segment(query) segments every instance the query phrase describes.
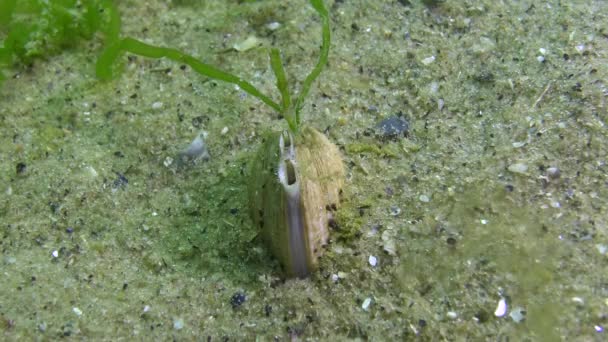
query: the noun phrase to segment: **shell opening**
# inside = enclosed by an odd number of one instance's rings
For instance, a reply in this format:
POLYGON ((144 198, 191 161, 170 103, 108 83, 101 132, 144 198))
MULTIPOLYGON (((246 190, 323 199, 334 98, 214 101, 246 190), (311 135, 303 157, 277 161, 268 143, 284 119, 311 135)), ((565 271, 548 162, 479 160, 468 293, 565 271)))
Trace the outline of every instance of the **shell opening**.
POLYGON ((287 185, 291 185, 295 184, 297 180, 295 166, 291 160, 286 160, 284 161, 285 165, 285 169, 286 175, 287 185))

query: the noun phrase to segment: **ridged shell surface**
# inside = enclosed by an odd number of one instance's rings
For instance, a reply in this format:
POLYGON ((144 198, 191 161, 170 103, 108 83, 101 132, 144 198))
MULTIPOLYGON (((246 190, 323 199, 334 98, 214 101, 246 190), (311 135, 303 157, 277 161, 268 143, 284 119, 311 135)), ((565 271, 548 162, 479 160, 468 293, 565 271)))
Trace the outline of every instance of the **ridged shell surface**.
POLYGON ((251 167, 249 189, 251 215, 254 223, 260 227, 263 239, 275 257, 280 261, 288 276, 305 277, 318 267, 318 259, 323 252, 329 238, 329 228, 328 223, 333 211, 339 206, 341 189, 344 184, 344 168, 338 148, 321 133, 310 127, 304 127, 296 137, 286 132, 279 134, 268 134, 251 167))

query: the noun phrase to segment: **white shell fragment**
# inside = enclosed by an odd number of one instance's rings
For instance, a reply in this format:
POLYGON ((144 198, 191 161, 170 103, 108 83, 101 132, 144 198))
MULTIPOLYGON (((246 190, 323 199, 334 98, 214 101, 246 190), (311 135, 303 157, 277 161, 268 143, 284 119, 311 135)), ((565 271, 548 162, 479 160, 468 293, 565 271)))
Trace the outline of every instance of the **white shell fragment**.
POLYGON ((424 65, 428 65, 434 62, 435 60, 435 56, 432 56, 425 58, 421 61, 424 65))
POLYGON ((376 256, 370 255, 368 259, 369 264, 373 267, 377 266, 378 261, 376 256))
POLYGON ((520 141, 522 142, 513 142, 512 145, 514 148, 520 148, 526 145, 526 142, 524 141, 520 141))
POLYGON ((278 22, 274 21, 269 23, 265 26, 270 30, 273 31, 279 28, 282 25, 278 22))
POLYGON ((372 298, 371 297, 367 297, 363 302, 361 307, 364 311, 368 311, 370 306, 372 302, 372 298))
POLYGON ((183 319, 179 318, 176 318, 173 323, 173 328, 176 330, 180 330, 184 327, 184 323, 183 319))
POLYGON ((576 304, 579 306, 583 306, 585 304, 584 300, 580 297, 572 297, 571 300, 576 304))
POLYGON ((502 317, 506 314, 507 310, 507 304, 505 299, 503 298, 501 298, 498 303, 495 311, 494 314, 497 317, 502 317))
POLYGON ((183 150, 179 154, 180 159, 183 161, 196 161, 200 159, 207 161, 210 157, 204 139, 205 132, 199 132, 196 136, 192 142, 183 150))
POLYGON ((388 229, 383 232, 381 237, 383 242, 383 250, 389 254, 389 255, 394 256, 397 254, 397 250, 396 243, 394 239, 394 232, 392 229, 388 229))
POLYGON ((511 311, 509 315, 512 320, 517 323, 518 323, 524 320, 526 312, 524 308, 520 307, 516 307, 511 311))
POLYGON ((527 164, 521 163, 515 163, 508 166, 508 170, 513 173, 524 174, 527 172, 528 168, 527 164))
POLYGON ((257 37, 253 36, 249 36, 248 38, 241 42, 236 43, 232 46, 236 51, 241 52, 247 51, 260 45, 260 42, 257 37))

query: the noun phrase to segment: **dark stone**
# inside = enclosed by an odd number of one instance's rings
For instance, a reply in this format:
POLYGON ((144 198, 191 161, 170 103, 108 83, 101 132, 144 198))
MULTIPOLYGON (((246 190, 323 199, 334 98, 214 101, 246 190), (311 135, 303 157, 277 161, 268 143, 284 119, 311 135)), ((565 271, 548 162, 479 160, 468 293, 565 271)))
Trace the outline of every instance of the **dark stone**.
POLYGON ((245 294, 241 292, 237 292, 231 297, 230 302, 231 306, 232 304, 233 309, 235 309, 241 306, 246 300, 247 299, 245 294))
POLYGON ((409 129, 409 123, 404 117, 400 116, 394 116, 383 120, 377 124, 376 129, 378 135, 383 138, 392 139, 398 138, 400 136, 407 136, 409 129))
POLYGON ((123 174, 116 172, 117 177, 114 181, 113 186, 115 189, 122 188, 120 187, 125 188, 128 184, 128 180, 123 174))
POLYGON ((27 167, 25 163, 21 162, 18 162, 16 166, 16 172, 18 175, 22 175, 23 174, 27 171, 27 167))

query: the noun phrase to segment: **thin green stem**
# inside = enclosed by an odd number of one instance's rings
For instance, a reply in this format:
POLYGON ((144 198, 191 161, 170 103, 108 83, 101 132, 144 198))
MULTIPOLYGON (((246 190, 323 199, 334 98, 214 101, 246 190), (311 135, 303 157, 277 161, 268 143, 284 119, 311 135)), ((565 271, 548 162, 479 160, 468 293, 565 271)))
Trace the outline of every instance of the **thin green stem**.
POLYGON ((328 59, 331 39, 330 35, 329 14, 326 8, 325 8, 322 0, 310 0, 310 2, 313 7, 321 17, 322 21, 322 45, 319 59, 315 67, 303 82, 301 91, 295 103, 295 110, 296 126, 299 127, 301 123, 301 119, 300 112, 303 106, 304 101, 308 95, 311 86, 314 81, 320 74, 327 63, 328 59))
POLYGON ((290 113, 291 105, 291 99, 288 87, 286 75, 283 67, 280 55, 280 51, 275 48, 270 49, 270 63, 273 71, 276 77, 276 84, 279 91, 281 95, 282 100, 281 104, 282 106, 281 110, 291 130, 295 133, 297 130, 297 126, 296 121, 294 115, 290 113))

